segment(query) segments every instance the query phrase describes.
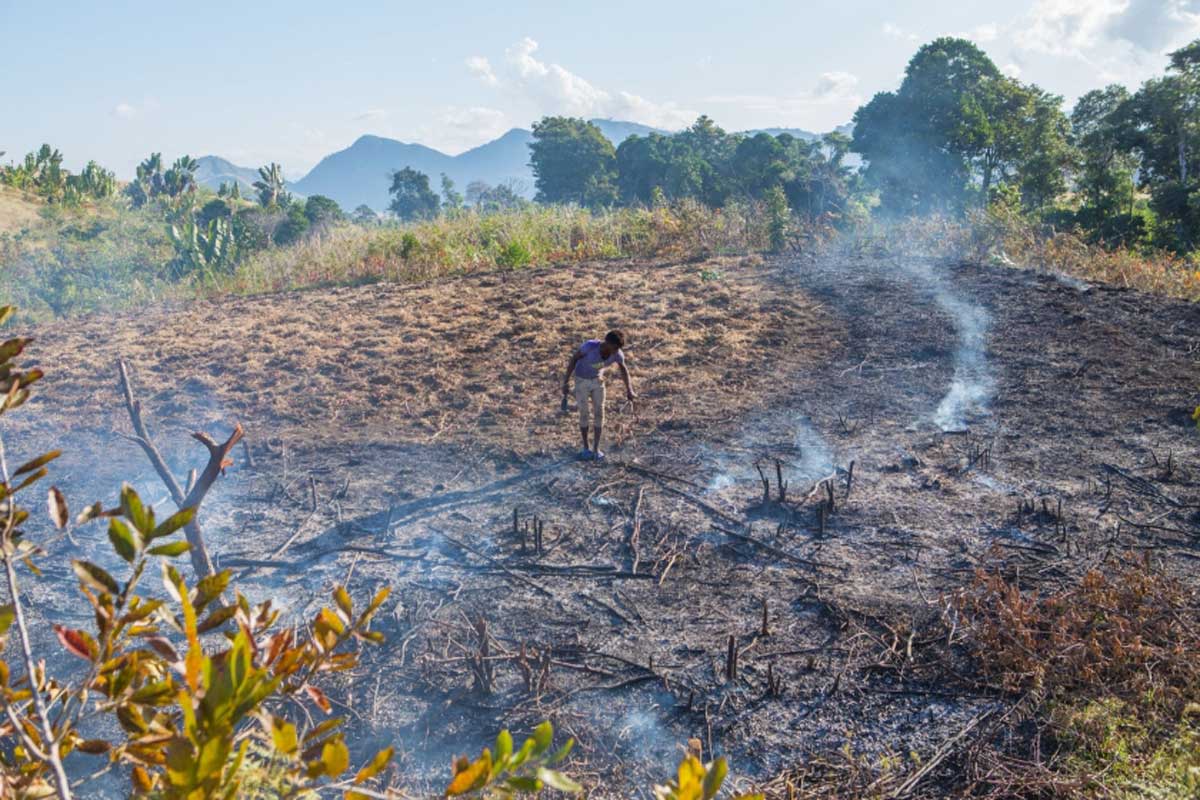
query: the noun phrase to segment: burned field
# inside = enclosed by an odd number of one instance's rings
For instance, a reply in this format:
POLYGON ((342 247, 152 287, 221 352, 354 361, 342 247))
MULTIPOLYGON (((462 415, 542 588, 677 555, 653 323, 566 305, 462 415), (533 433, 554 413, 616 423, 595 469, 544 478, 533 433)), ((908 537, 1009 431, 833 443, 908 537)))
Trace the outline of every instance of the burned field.
MULTIPOLYGON (((954 619, 944 596, 970 583, 981 566, 1053 589, 1122 551, 1144 551, 1184 576, 1200 557, 1200 438, 1189 430, 1200 351, 1200 311, 1194 306, 1012 269, 850 253, 778 261, 726 260, 694 264, 611 264, 473 276, 410 287, 370 286, 247 299, 44 326, 30 352, 50 373, 38 400, 14 420, 30 450, 67 449, 55 478, 75 503, 112 498, 124 478, 148 497, 171 502, 128 432, 115 363, 126 358, 157 442, 178 475, 204 461, 191 430, 222 434, 241 421, 249 445, 204 503, 201 520, 215 564, 233 569, 244 592, 304 611, 345 578, 357 594, 387 583, 397 598, 379 625, 388 642, 364 655, 368 669, 328 686, 366 749, 393 742, 406 786, 440 787, 453 753, 480 747, 499 726, 523 730, 545 718, 580 742, 572 771, 604 797, 636 797, 689 746, 730 757, 735 774, 776 794, 808 770, 844 779, 887 754, 921 753, 926 767, 909 769, 907 792, 934 792, 954 781, 962 755, 1015 701, 977 677, 954 651, 954 619), (575 418, 559 413, 558 391, 571 346, 614 325, 625 329, 638 400, 631 404, 609 391, 608 464, 577 463, 575 418)), ((49 570, 36 591, 36 613, 86 624, 66 567, 49 570)), ((87 528, 54 550, 99 559, 106 549, 87 528)))

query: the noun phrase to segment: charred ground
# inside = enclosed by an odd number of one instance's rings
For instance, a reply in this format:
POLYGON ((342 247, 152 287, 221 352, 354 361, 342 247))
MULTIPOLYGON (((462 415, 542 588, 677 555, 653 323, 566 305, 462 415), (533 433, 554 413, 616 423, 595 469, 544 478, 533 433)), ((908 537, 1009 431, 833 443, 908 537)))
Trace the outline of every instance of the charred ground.
MULTIPOLYGON (((932 752, 982 712, 1007 708, 1013 699, 947 666, 941 595, 966 584, 983 563, 1052 587, 1121 550, 1147 548, 1183 573, 1197 560, 1200 440, 1188 429, 1200 346, 1200 311, 1195 306, 1033 272, 849 250, 839 254, 777 261, 725 260, 683 265, 618 263, 473 276, 412 287, 371 286, 238 300, 44 326, 31 350, 50 372, 38 401, 21 418, 31 449, 64 448, 59 483, 77 503, 112 496, 123 478, 155 498, 163 494, 137 448, 116 434, 126 429, 114 362, 128 358, 157 437, 180 474, 199 459, 185 432, 245 424, 254 464, 239 463, 208 499, 201 517, 215 561, 238 572, 243 590, 302 609, 349 573, 352 588, 391 584, 399 600, 382 626, 389 643, 366 657, 371 669, 336 688, 366 746, 394 741, 406 783, 439 784, 453 751, 482 744, 482 732, 549 719, 581 743, 575 773, 610 786, 593 796, 628 797, 666 771, 690 738, 732 758, 736 774, 766 782, 819 759, 848 770, 843 746, 871 760, 884 753, 932 752), (612 325, 624 327, 641 400, 631 406, 610 397, 610 464, 573 462, 575 419, 559 415, 557 390, 571 345, 612 325), (983 323, 982 360, 972 375, 987 382, 986 404, 966 413, 964 430, 943 431, 935 412, 962 369, 964 307, 983 323), (738 655, 736 677, 727 665, 731 635, 738 655), (766 503, 756 462, 771 479, 766 503), (777 467, 789 489, 778 501, 777 467)), ((65 568, 43 580, 37 609, 50 619, 82 614, 65 568)), ((80 540, 91 558, 105 549, 80 540)))

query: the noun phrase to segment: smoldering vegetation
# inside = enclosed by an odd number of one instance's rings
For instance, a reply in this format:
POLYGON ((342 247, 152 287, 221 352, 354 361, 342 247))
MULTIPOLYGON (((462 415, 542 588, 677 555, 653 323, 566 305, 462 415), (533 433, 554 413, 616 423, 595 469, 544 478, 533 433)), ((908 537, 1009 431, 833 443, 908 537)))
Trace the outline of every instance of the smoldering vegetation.
MULTIPOLYGON (((328 681, 325 691, 349 706, 356 747, 397 746, 397 767, 413 791, 440 792, 451 755, 482 745, 500 726, 524 731, 545 717, 581 742, 572 769, 602 797, 641 797, 687 748, 730 756, 736 774, 786 798, 789 784, 827 780, 855 791, 880 778, 879 765, 899 752, 938 753, 970 724, 965 742, 979 742, 1016 699, 959 679, 973 668, 947 642, 945 608, 930 602, 967 584, 975 568, 1076 575, 1110 549, 1146 544, 1145 530, 1121 524, 1099 481, 1108 463, 1128 472, 1174 448, 1170 498, 1192 504, 1194 447, 1181 447, 1176 417, 1189 365, 1164 358, 1160 338, 1186 353, 1196 311, 1172 304, 1147 315, 1145 298, 1077 289, 1046 276, 947 260, 911 261, 849 249, 766 264, 723 262, 707 303, 696 300, 696 268, 636 265, 606 272, 629 292, 652 290, 661 302, 629 350, 641 400, 610 407, 611 463, 600 467, 570 461, 575 420, 557 412, 558 349, 535 337, 516 349, 464 350, 484 343, 457 329, 465 302, 496 311, 488 330, 515 330, 531 317, 569 318, 568 301, 591 272, 468 277, 413 291, 384 286, 329 292, 311 320, 278 297, 200 308, 192 319, 93 320, 38 332, 46 361, 66 365, 30 413, 30 436, 67 442, 62 486, 81 500, 109 496, 122 478, 169 506, 127 430, 111 364, 118 351, 131 358, 154 433, 177 475, 203 460, 190 429, 225 433, 235 420, 245 423, 253 466, 241 454, 205 503, 202 522, 215 558, 256 598, 274 597, 297 615, 342 579, 358 594, 391 584, 397 596, 379 625, 388 640, 357 673, 328 681), (349 364, 329 373, 278 362, 287 350, 263 331, 232 343, 214 338, 221 329, 253 330, 272 314, 313 363, 349 364), (393 408, 371 393, 381 378, 424 386, 393 408), (349 330, 387 320, 387 338, 346 351, 349 330), (953 409, 956 380, 970 388, 945 431, 938 410, 953 409), (485 377, 519 373, 522 392, 501 391, 485 377), (232 358, 250 367, 234 382, 222 367, 232 358), (448 349, 414 348, 426 333, 448 349)), ((901 762, 890 780, 936 794, 953 786, 970 753, 950 745, 936 770, 901 762)), ((69 574, 48 572, 39 603, 45 614, 73 615, 69 574)), ((1111 490, 1123 519, 1152 519, 1152 497, 1122 491, 1119 478, 1111 490)), ((90 531, 77 532, 78 548, 99 551, 90 531)))

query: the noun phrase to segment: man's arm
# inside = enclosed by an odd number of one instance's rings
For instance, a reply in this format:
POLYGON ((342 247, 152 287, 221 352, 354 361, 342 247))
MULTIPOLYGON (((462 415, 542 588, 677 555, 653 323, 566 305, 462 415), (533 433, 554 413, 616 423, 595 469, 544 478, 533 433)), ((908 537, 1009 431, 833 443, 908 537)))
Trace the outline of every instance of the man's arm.
POLYGON ((577 348, 573 353, 568 365, 563 381, 562 390, 562 395, 565 399, 569 394, 570 378, 580 357, 580 352, 577 348))
POLYGON ((635 399, 636 395, 632 387, 630 375, 629 371, 623 361, 617 363, 626 390, 627 398, 631 401, 635 399))

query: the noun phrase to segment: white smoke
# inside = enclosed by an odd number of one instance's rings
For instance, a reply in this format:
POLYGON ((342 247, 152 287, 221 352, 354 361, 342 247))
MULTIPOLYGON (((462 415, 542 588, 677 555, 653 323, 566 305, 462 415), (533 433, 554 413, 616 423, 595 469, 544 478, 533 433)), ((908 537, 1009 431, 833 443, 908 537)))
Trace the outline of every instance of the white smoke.
POLYGON ((943 432, 961 432, 967 430, 971 420, 987 413, 996 384, 986 357, 987 340, 991 319, 986 309, 955 292, 929 261, 903 259, 899 263, 906 272, 923 283, 932 293, 935 304, 951 318, 955 327, 958 341, 954 356, 954 371, 950 386, 933 413, 933 421, 943 432))

